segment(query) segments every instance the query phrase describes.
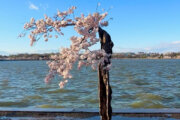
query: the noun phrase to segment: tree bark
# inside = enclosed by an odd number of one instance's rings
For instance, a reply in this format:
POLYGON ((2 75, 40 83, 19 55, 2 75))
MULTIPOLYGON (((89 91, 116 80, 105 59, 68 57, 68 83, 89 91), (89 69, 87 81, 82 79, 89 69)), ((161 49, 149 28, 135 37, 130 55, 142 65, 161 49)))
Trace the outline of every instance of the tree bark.
POLYGON ((101 43, 101 49, 104 49, 107 54, 109 54, 108 59, 109 60, 105 60, 103 64, 101 62, 98 67, 99 84, 99 105, 101 120, 111 120, 112 113, 111 100, 111 96, 112 92, 111 87, 109 83, 109 70, 105 69, 104 68, 109 64, 111 64, 111 60, 110 62, 112 52, 113 42, 112 43, 110 35, 106 32, 106 31, 99 27, 99 35, 101 43))

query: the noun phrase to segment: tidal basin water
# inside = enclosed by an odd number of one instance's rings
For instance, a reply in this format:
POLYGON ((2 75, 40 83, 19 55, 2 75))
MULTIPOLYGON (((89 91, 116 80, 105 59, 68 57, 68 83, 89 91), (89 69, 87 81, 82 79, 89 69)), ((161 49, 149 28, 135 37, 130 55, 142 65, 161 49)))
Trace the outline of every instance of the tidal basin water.
MULTIPOLYGON (((61 79, 61 78, 57 76, 52 80, 50 84, 44 83, 44 78, 48 72, 48 66, 46 65, 46 61, 0 61, 0 107, 16 107, 20 108, 24 107, 29 108, 99 108, 98 99, 98 80, 97 71, 94 71, 88 67, 84 67, 79 72, 76 68, 71 72, 73 75, 73 79, 70 79, 68 83, 64 89, 60 89, 58 85, 61 79)), ((110 83, 112 87, 113 92, 112 97, 112 107, 115 108, 180 108, 180 60, 157 60, 135 59, 112 59, 112 68, 110 72, 110 83)))

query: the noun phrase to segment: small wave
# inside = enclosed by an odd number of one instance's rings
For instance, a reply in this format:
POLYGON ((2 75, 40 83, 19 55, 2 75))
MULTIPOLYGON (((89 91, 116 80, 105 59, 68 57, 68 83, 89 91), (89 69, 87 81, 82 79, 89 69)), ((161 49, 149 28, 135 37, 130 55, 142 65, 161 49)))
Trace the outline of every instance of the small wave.
POLYGON ((41 105, 35 106, 38 108, 64 108, 64 106, 54 105, 46 104, 41 105))
POLYGON ((132 102, 134 103, 130 104, 130 107, 135 108, 165 108, 167 107, 159 103, 153 102, 149 100, 144 100, 146 101, 140 101, 132 102))
POLYGON ((24 102, 20 101, 21 102, 14 102, 8 101, 10 102, 0 102, 0 106, 3 107, 26 107, 28 104, 24 102))
POLYGON ((61 93, 73 93, 73 90, 63 89, 54 89, 56 90, 51 90, 47 91, 48 94, 61 93))
POLYGON ((42 96, 36 95, 32 96, 29 96, 26 98, 31 99, 42 99, 42 96))
POLYGON ((87 99, 85 100, 87 103, 94 104, 98 104, 99 100, 98 102, 98 99, 87 99))
POLYGON ((154 100, 152 101, 157 100, 162 100, 163 98, 161 96, 149 93, 139 93, 141 94, 136 94, 135 97, 141 100, 154 100))

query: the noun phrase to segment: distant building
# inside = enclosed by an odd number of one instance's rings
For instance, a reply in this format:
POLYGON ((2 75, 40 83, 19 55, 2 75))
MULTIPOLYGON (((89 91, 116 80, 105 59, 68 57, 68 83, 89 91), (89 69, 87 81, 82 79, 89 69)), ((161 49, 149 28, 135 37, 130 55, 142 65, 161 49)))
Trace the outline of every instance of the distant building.
POLYGON ((171 56, 167 55, 163 55, 165 56, 162 58, 167 59, 171 59, 171 56))

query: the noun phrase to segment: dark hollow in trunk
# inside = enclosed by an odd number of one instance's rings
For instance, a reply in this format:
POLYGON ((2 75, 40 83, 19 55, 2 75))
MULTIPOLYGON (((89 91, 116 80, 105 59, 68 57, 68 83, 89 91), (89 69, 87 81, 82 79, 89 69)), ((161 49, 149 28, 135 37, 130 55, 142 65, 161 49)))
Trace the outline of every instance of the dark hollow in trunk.
POLYGON ((100 63, 98 67, 99 84, 99 105, 101 120, 111 120, 112 112, 111 101, 111 97, 112 91, 109 81, 109 70, 105 69, 104 69, 107 65, 111 63, 111 62, 110 58, 111 60, 112 49, 113 45, 114 45, 109 34, 104 30, 100 27, 99 28, 99 34, 101 45, 101 49, 104 49, 107 54, 109 54, 108 59, 109 60, 104 61, 104 64, 100 63))

